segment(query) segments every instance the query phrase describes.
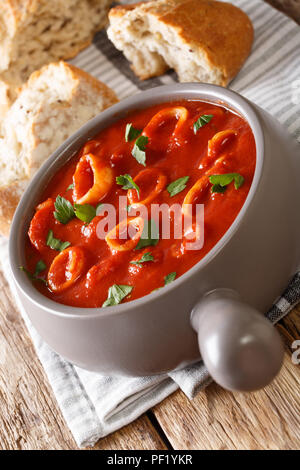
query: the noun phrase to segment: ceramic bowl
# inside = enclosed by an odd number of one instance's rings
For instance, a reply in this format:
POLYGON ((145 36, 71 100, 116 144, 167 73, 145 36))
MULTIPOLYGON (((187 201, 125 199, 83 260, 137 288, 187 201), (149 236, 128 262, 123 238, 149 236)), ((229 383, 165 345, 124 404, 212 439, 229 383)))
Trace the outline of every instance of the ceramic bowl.
POLYGON ((43 339, 58 353, 78 366, 107 375, 123 375, 138 376, 151 375, 179 369, 202 358, 213 378, 227 389, 252 390, 265 386, 279 371, 282 360, 283 348, 277 331, 263 315, 285 288, 298 265, 300 242, 300 184, 299 148, 280 124, 266 112, 232 91, 212 85, 187 83, 155 88, 135 95, 107 109, 84 126, 64 143, 47 161, 37 173, 22 198, 13 221, 9 242, 10 262, 18 293, 31 321, 43 339), (255 138, 257 154, 256 170, 251 188, 243 207, 231 227, 209 253, 189 271, 163 289, 128 303, 104 309, 100 308, 84 309, 59 304, 45 297, 37 291, 19 267, 24 264, 24 245, 28 227, 41 193, 48 181, 59 168, 76 153, 85 142, 131 111, 180 99, 195 99, 222 103, 244 117, 252 129, 255 138))

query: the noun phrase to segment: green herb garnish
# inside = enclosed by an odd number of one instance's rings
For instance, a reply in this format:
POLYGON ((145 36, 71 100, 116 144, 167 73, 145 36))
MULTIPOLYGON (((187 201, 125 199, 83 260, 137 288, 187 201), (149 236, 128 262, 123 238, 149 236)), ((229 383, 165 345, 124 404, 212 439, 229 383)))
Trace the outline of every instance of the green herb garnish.
POLYGON ((35 269, 34 276, 37 276, 46 269, 47 266, 46 265, 43 260, 41 260, 37 262, 35 269))
POLYGON ((74 216, 75 215, 73 207, 71 203, 66 199, 58 195, 54 204, 56 210, 53 212, 54 216, 60 223, 65 224, 69 222, 74 216))
POLYGON ((56 239, 53 235, 53 231, 51 230, 50 229, 47 236, 46 245, 48 246, 52 249, 58 251, 62 251, 71 245, 71 243, 67 241, 66 242, 60 241, 62 240, 56 239))
POLYGON ((130 261, 130 264, 136 265, 140 265, 146 262, 154 261, 154 257, 152 256, 151 252, 148 252, 144 254, 143 255, 140 259, 141 260, 135 261, 130 261))
POLYGON ((140 239, 136 247, 135 246, 135 250, 141 249, 150 246, 156 246, 159 240, 159 231, 155 222, 153 222, 155 221, 150 219, 149 221, 145 221, 143 231, 140 239))
POLYGON ((185 176, 178 179, 171 183, 167 186, 167 190, 169 193, 171 197, 175 196, 186 188, 186 183, 188 182, 189 178, 189 176, 185 176))
POLYGON ((74 183, 72 183, 67 187, 66 191, 68 191, 72 189, 74 189, 74 183))
POLYGON ((115 284, 109 288, 107 300, 103 303, 102 307, 104 307, 113 306, 121 303, 124 298, 130 294, 133 288, 133 286, 123 285, 119 285, 115 284))
POLYGON ((124 174, 126 175, 121 175, 115 178, 118 185, 122 185, 122 189, 126 190, 131 189, 135 189, 139 195, 140 188, 139 187, 133 180, 131 176, 128 174, 124 174))
POLYGON ((234 180, 234 186, 236 190, 240 188, 244 183, 244 177, 238 173, 227 173, 229 174, 211 175, 209 178, 210 183, 214 184, 213 185, 211 189, 212 193, 224 193, 228 185, 232 183, 234 180))
POLYGON ((222 186, 218 184, 216 184, 212 186, 211 191, 213 193, 218 193, 223 194, 226 190, 226 186, 222 186))
POLYGON ((142 136, 138 137, 136 141, 132 150, 132 155, 141 165, 146 166, 146 151, 145 153, 147 142, 148 144, 148 137, 141 135, 142 136))
POLYGON ((75 214, 77 218, 87 224, 88 224, 96 217, 97 209, 91 205, 89 204, 75 204, 74 206, 75 210, 75 214))
POLYGON ((165 285, 165 286, 174 281, 176 277, 177 273, 176 272, 172 272, 170 273, 166 276, 164 277, 165 285))
POLYGON ((125 134, 125 141, 128 142, 134 140, 141 134, 142 130, 134 128, 131 122, 126 125, 125 134))
POLYGON ((38 276, 41 272, 45 270, 47 266, 46 265, 43 260, 41 260, 37 262, 35 269, 34 274, 33 274, 24 267, 22 266, 19 267, 19 269, 26 273, 26 274, 30 280, 35 281, 39 281, 45 283, 47 286, 47 282, 46 280, 39 277, 38 276))
POLYGON ((194 134, 197 134, 197 131, 202 127, 209 123, 214 116, 212 115, 203 115, 198 118, 198 119, 194 124, 193 126, 194 134))

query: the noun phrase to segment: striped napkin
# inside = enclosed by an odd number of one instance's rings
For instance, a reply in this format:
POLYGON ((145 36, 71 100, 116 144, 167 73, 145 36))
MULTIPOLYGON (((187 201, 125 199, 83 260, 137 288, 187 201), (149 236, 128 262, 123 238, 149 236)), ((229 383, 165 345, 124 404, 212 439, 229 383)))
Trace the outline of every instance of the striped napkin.
MULTIPOLYGON (((47 346, 32 327, 22 306, 17 298, 18 305, 31 335, 39 358, 46 372, 64 417, 79 447, 92 446, 102 437, 116 430, 132 421, 180 387, 190 399, 211 381, 202 362, 181 371, 161 376, 137 378, 120 378, 106 377, 83 370, 68 363, 47 346)), ((271 113, 300 141, 300 29, 298 25, 260 0, 232 0, 232 3, 240 7, 250 16, 255 28, 255 40, 253 52, 238 76, 229 87, 242 94, 271 113)), ((105 30, 96 35, 93 45, 77 56, 72 63, 102 80, 116 91, 120 99, 143 90, 164 84, 170 84, 176 82, 176 75, 172 72, 160 77, 141 82, 133 74, 126 60, 107 39, 105 30)), ((267 315, 274 324, 288 313, 300 299, 300 271, 267 315)), ((0 255, 4 271, 13 292, 16 295, 9 268, 7 254, 7 243, 3 238, 0 242, 0 255)))

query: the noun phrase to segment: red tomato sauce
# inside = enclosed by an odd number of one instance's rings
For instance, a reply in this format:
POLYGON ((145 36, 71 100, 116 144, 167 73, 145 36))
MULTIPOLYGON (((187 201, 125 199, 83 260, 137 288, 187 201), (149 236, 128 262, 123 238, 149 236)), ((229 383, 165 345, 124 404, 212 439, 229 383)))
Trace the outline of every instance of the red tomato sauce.
MULTIPOLYGON (((181 101, 158 105, 132 113, 101 132, 84 146, 79 153, 63 166, 51 180, 41 195, 41 201, 31 222, 28 240, 25 247, 27 271, 34 275, 38 262, 43 261, 45 268, 35 275, 47 282, 33 280, 33 284, 41 293, 59 303, 80 307, 101 307, 108 297, 112 285, 132 287, 126 290, 122 303, 136 299, 164 286, 167 278, 178 278, 203 258, 221 238, 232 224, 244 203, 250 188, 255 170, 256 152, 254 137, 248 123, 240 116, 220 105, 199 101, 181 101), (97 203, 114 204, 118 212, 119 196, 127 196, 127 204, 133 206, 144 200, 148 208, 152 204, 183 205, 184 201, 189 201, 194 207, 196 203, 204 204, 204 243, 201 249, 187 251, 184 230, 181 239, 175 239, 172 232, 175 217, 170 213, 171 235, 169 239, 159 239, 157 244, 138 249, 141 226, 134 220, 135 237, 117 241, 113 248, 106 239, 99 239, 96 232, 97 226, 104 216, 100 215, 93 218, 88 224, 73 215, 65 224, 53 217, 57 195, 69 201, 71 206, 88 204, 96 209, 97 203), (148 137, 144 152, 145 167, 131 154, 137 137, 126 143, 125 130, 128 123, 148 137), (212 175, 227 175, 232 173, 241 175, 242 183, 237 190, 233 181, 223 188, 224 192, 213 192, 214 187, 208 178, 212 175), (139 188, 139 196, 135 188, 125 189, 115 181, 119 175, 130 175, 139 188), (169 184, 183 177, 190 177, 178 193, 171 197, 169 190, 169 184), (69 245, 54 248, 47 245, 50 229, 54 238, 69 245), (198 130, 194 130, 194 123, 201 117, 198 130), (149 260, 139 264, 132 263, 143 259, 149 260)), ((128 211, 128 220, 132 221, 137 216, 128 211)), ((122 227, 115 230, 117 235, 123 231, 122 227)))

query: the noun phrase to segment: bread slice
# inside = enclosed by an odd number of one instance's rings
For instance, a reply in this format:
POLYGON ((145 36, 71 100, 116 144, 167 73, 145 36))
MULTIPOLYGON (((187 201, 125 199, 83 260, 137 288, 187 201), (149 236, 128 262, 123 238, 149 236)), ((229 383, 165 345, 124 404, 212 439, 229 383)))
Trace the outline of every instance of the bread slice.
POLYGON ((0 126, 9 108, 12 103, 11 102, 9 86, 4 82, 0 80, 0 126))
POLYGON ((14 95, 14 89, 27 80, 32 72, 51 62, 63 59, 69 59, 73 57, 82 49, 91 43, 94 33, 104 27, 107 22, 107 11, 113 0, 0 0, 0 78, 10 86, 12 95, 14 95))
POLYGON ((44 161, 50 156, 52 152, 87 121, 109 106, 117 102, 117 98, 113 91, 93 77, 79 69, 64 62, 60 62, 47 65, 39 71, 34 72, 7 113, 2 126, 0 142, 0 232, 7 235, 13 215, 19 200, 31 178, 44 161))
POLYGON ((135 73, 140 79, 146 79, 163 74, 168 68, 174 68, 181 82, 206 82, 226 86, 237 74, 250 52, 253 40, 253 29, 251 21, 245 13, 231 4, 212 0, 158 0, 145 3, 139 3, 112 8, 109 13, 110 25, 108 29, 108 36, 117 49, 121 50, 130 62, 135 73))

